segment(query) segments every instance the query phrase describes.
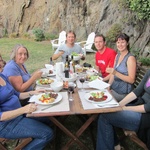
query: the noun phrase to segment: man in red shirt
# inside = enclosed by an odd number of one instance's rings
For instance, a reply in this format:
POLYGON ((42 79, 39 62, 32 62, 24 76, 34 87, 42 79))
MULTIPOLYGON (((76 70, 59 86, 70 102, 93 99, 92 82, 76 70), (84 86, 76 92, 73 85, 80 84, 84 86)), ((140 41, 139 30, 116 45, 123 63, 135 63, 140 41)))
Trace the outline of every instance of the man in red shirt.
POLYGON ((109 67, 109 68, 113 68, 114 64, 114 61, 117 53, 116 52, 116 51, 110 48, 106 47, 106 43, 105 38, 102 34, 97 34, 95 37, 94 42, 95 48, 96 46, 97 51, 95 55, 95 59, 96 69, 97 71, 101 72, 103 79, 103 81, 108 81, 110 77, 110 74, 106 72, 106 68, 109 67))

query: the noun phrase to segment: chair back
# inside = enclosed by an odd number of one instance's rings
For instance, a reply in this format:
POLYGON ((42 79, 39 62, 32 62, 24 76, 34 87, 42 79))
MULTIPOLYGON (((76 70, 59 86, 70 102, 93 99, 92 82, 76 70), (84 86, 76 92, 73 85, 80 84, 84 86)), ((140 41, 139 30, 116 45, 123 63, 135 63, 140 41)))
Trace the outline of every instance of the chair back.
POLYGON ((67 32, 64 31, 60 32, 58 42, 59 47, 60 45, 65 43, 66 37, 66 33, 67 32))
POLYGON ((87 44, 86 49, 91 49, 94 42, 95 34, 94 32, 93 32, 89 34, 87 39, 86 44, 87 44))

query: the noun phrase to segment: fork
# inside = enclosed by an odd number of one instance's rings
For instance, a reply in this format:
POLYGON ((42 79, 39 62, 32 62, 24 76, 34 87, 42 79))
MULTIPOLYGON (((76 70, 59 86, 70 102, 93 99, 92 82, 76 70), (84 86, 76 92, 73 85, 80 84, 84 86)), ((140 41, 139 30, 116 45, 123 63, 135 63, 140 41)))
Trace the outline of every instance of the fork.
MULTIPOLYGON (((107 104, 109 105, 106 104, 106 106, 118 106, 118 104, 107 104)), ((104 107, 105 105, 103 105, 97 104, 98 107, 104 107)))
POLYGON ((41 111, 43 111, 54 106, 55 105, 59 103, 55 103, 53 104, 52 104, 49 106, 41 109, 41 111))

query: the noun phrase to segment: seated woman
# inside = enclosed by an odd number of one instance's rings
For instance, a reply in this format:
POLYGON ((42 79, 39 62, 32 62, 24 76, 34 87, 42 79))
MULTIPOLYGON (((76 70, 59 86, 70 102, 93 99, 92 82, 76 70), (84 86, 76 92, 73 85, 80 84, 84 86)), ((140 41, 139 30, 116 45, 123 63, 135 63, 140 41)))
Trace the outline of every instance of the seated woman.
POLYGON ((133 90, 133 84, 135 80, 136 72, 136 60, 134 56, 129 52, 129 36, 124 33, 121 33, 116 39, 116 45, 119 52, 116 57, 115 62, 114 68, 107 68, 106 71, 107 72, 112 74, 109 80, 109 81, 111 92, 114 97, 117 101, 121 101, 125 96, 133 90))
POLYGON ((34 72, 32 76, 29 73, 26 68, 24 64, 27 60, 29 57, 29 53, 27 49, 27 48, 20 44, 19 44, 15 46, 11 53, 11 60, 6 64, 2 73, 9 78, 9 80, 13 86, 17 91, 22 92, 33 90, 33 85, 36 80, 40 78, 41 78, 42 72, 38 70, 39 71, 34 72))
MULTIPOLYGON (((136 89, 135 89, 130 93, 121 101, 119 103, 123 110, 119 112, 110 113, 102 114, 99 116, 98 123, 97 145, 97 150, 102 150, 106 149, 109 150, 113 150, 115 145, 117 141, 117 139, 113 137, 117 137, 115 132, 114 127, 117 127, 125 129, 130 130, 137 132, 141 129, 141 124, 143 124, 143 116, 144 118, 147 113, 146 120, 148 121, 150 117, 148 117, 150 112, 150 69, 145 75, 141 82, 136 89), (133 106, 126 106, 126 105, 134 100, 137 99, 137 101, 135 105, 133 106)), ((146 129, 146 130, 150 129, 150 124, 148 124, 142 127, 146 129)), ((148 135, 143 135, 146 137, 146 143, 150 143, 150 138, 147 138, 146 136, 148 135)))
MULTIPOLYGON (((34 87, 33 86, 36 80, 40 78, 41 78, 42 72, 43 71, 38 70, 32 74, 32 77, 29 73, 26 68, 24 64, 27 60, 29 57, 29 53, 27 49, 27 48, 20 44, 17 44, 12 51, 11 55, 11 59, 5 66, 2 73, 6 76, 7 76, 13 87, 19 92, 24 92, 33 90, 34 87)), ((28 103, 28 99, 21 101, 22 106, 26 105, 28 103)))
POLYGON ((31 137, 34 139, 23 149, 26 150, 42 150, 46 145, 53 137, 53 133, 52 129, 48 126, 49 124, 50 126, 51 122, 48 123, 48 119, 46 118, 39 118, 40 121, 37 120, 32 118, 26 118, 24 114, 28 114, 34 112, 37 108, 36 104, 31 103, 23 107, 21 107, 19 100, 19 98, 22 99, 28 98, 31 94, 37 94, 41 91, 33 91, 21 93, 17 92, 12 86, 9 81, 5 76, 0 73, 0 123, 0 137, 4 138, 13 139, 24 138, 31 137))

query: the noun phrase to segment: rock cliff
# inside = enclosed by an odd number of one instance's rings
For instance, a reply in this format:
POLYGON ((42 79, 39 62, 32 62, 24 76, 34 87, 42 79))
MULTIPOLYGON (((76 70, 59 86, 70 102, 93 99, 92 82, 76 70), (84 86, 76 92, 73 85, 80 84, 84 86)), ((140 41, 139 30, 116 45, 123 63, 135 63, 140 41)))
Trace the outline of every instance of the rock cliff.
POLYGON ((150 56, 150 22, 147 21, 143 22, 136 20, 134 15, 130 11, 125 8, 120 6, 115 0, 0 0, 0 36, 2 36, 2 32, 6 29, 9 34, 14 32, 19 34, 23 33, 28 32, 35 28, 39 28, 43 30, 52 34, 58 34, 60 31, 72 29, 76 32, 78 40, 83 39, 85 40, 87 36, 90 32, 99 32, 105 35, 107 35, 114 25, 119 25, 123 32, 127 33, 131 38, 131 45, 134 47, 139 48, 141 56, 150 56))

